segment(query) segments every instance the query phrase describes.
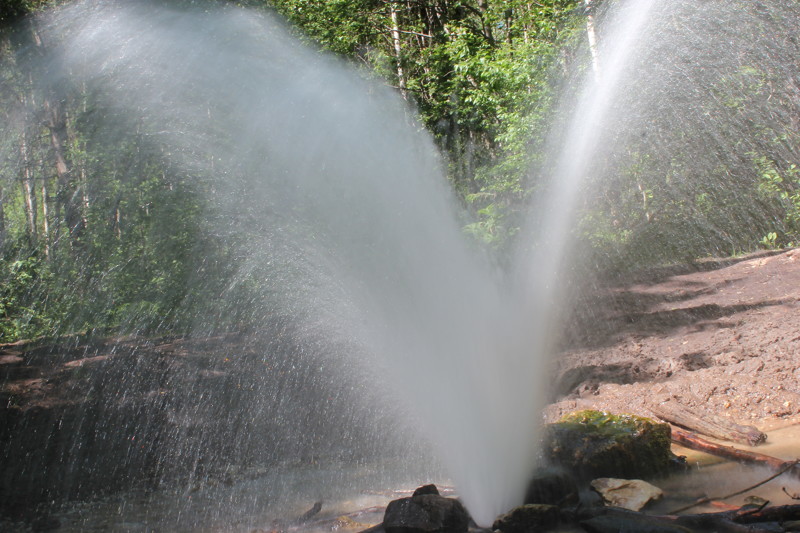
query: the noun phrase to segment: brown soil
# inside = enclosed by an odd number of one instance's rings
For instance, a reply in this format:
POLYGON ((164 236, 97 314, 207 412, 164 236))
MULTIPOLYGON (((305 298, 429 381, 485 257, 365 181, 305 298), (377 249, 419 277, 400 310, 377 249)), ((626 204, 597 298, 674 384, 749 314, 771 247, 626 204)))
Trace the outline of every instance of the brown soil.
POLYGON ((680 270, 657 272, 598 290, 584 305, 580 331, 572 332, 570 346, 557 361, 558 379, 553 403, 546 409, 546 418, 553 420, 568 412, 586 408, 651 416, 650 405, 672 399, 701 413, 705 411, 765 430, 800 422, 800 248, 783 252, 767 252, 730 260, 705 262, 680 270))

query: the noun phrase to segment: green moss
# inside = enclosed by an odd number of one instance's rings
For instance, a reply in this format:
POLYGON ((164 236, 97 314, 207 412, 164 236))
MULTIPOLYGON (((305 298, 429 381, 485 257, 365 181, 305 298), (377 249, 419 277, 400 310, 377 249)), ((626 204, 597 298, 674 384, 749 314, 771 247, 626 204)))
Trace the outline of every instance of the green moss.
POLYGON ((551 460, 568 468, 583 477, 610 477, 645 478, 664 473, 673 467, 677 459, 671 451, 671 433, 669 425, 656 422, 647 418, 631 415, 618 415, 597 411, 581 411, 564 416, 559 422, 548 427, 548 449, 551 460))

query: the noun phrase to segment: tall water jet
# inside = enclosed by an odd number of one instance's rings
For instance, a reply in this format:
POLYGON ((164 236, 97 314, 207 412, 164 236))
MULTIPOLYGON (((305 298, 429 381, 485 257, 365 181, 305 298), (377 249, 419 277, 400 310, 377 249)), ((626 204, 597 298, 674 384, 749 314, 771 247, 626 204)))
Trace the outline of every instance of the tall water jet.
MULTIPOLYGON (((584 225, 593 223, 585 190, 614 191, 626 168, 651 141, 653 172, 687 184, 692 176, 679 163, 689 160, 705 174, 719 176, 798 155, 791 141, 780 141, 772 152, 759 151, 760 140, 733 145, 730 138, 748 136, 746 130, 713 114, 738 105, 724 90, 724 76, 753 77, 745 61, 798 46, 767 38, 739 56, 744 37, 732 35, 744 2, 613 2, 597 17, 599 69, 571 87, 562 128, 554 136, 546 173, 553 178, 543 199, 535 204, 508 284, 461 234, 457 202, 445 181, 436 149, 396 93, 363 80, 350 66, 299 45, 273 20, 241 9, 189 6, 166 8, 155 3, 81 2, 49 13, 41 32, 54 54, 34 61, 54 85, 77 87, 88 103, 80 115, 88 144, 133 142, 141 159, 123 169, 94 164, 92 172, 120 172, 119 181, 136 180, 142 166, 156 162, 171 176, 158 183, 176 196, 185 192, 204 198, 203 232, 225 244, 226 254, 211 258, 196 250, 187 280, 198 290, 213 291, 222 311, 195 316, 194 336, 202 338, 237 328, 237 320, 260 326, 251 334, 252 376, 243 382, 225 378, 229 357, 207 357, 202 377, 224 381, 215 398, 236 398, 217 407, 208 400, 163 402, 155 390, 149 427, 137 429, 131 455, 147 445, 150 453, 195 467, 208 457, 195 424, 198 418, 221 418, 241 410, 216 456, 262 448, 267 459, 313 463, 321 457, 359 461, 363 455, 404 455, 408 465, 430 455, 424 440, 432 444, 477 522, 485 524, 520 500, 536 458, 536 429, 549 375, 547 361, 558 327, 561 300, 571 264, 576 215, 584 225), (715 16, 732 45, 722 51, 711 45, 715 16), (207 268, 229 260, 222 285, 208 284, 207 268), (700 74, 716 53, 722 59, 711 77, 700 74), (711 139, 708 158, 697 139, 711 139), (406 429, 418 425, 422 437, 405 435, 406 429), (687 120, 696 128, 685 133, 678 127, 687 120), (155 439, 140 446, 142 432, 155 439)), ((708 192, 691 184, 669 198, 676 204, 696 206, 698 242, 716 244, 733 240, 704 238, 703 227, 722 235, 728 230, 696 198, 708 192)), ((780 20, 779 8, 745 8, 749 29, 756 34, 758 16, 780 20)), ((113 374, 102 380, 107 389, 141 385, 135 375, 113 374)), ((776 109, 797 111, 791 101, 757 106, 761 118, 776 109)), ((176 395, 202 396, 207 390, 189 384, 176 395)), ((661 237, 653 223, 632 238, 661 237)), ((644 218, 658 220, 644 190, 644 218)), ((752 221, 763 222, 763 211, 752 210, 752 221)), ((768 138, 777 128, 758 130, 768 138)), ((170 368, 164 381, 176 380, 170 368)))
MULTIPOLYGON (((48 67, 60 83, 82 83, 104 104, 95 137, 108 136, 108 122, 133 120, 171 162, 213 193, 218 231, 235 243, 239 267, 227 290, 238 295, 237 286, 250 284, 255 294, 248 301, 257 320, 288 313, 298 324, 299 345, 318 338, 313 358, 298 352, 289 357, 292 374, 303 376, 322 356, 345 383, 351 383, 350 364, 381 369, 371 380, 405 403, 440 457, 475 519, 484 525, 520 499, 533 462, 537 403, 526 378, 536 374, 542 354, 531 354, 509 327, 517 308, 497 276, 460 231, 457 205, 442 173, 432 141, 416 125, 398 95, 362 80, 346 65, 297 45, 279 25, 262 16, 236 9, 167 9, 148 4, 110 4, 77 4, 53 13, 45 34, 60 52, 48 67)), ((200 316, 195 327, 201 332, 208 327, 200 316)), ((326 409, 353 409, 333 402, 326 409)), ((277 412, 285 424, 293 423, 290 416, 277 412)))
POLYGON ((525 346, 545 359, 537 372, 532 372, 526 379, 535 379, 536 390, 548 390, 547 358, 558 339, 560 321, 569 310, 564 300, 571 274, 571 262, 579 261, 579 257, 570 251, 575 245, 574 228, 585 180, 596 163, 601 142, 609 143, 608 134, 616 127, 617 116, 612 114, 621 85, 629 80, 632 60, 641 50, 639 44, 647 27, 654 2, 650 0, 622 2, 608 17, 604 25, 605 34, 600 49, 591 49, 594 68, 586 71, 578 83, 574 98, 565 102, 563 133, 552 136, 548 159, 541 173, 552 178, 544 181, 546 190, 535 200, 528 225, 524 230, 516 262, 518 283, 527 291, 522 316, 527 325, 528 336, 525 346))
POLYGON ((798 104, 791 58, 798 48, 792 35, 798 26, 797 4, 790 2, 718 2, 671 2, 667 4, 644 2, 603 3, 599 9, 601 40, 599 76, 588 75, 577 96, 569 100, 571 108, 563 131, 553 137, 563 146, 553 167, 561 177, 576 174, 581 182, 573 196, 580 212, 573 232, 603 255, 618 256, 617 268, 640 262, 665 262, 712 254, 725 254, 748 248, 772 228, 791 235, 791 228, 779 213, 788 205, 765 193, 764 170, 772 164, 790 189, 792 162, 798 157, 793 132, 798 104), (619 26, 638 27, 636 38, 624 45, 633 35, 619 26))

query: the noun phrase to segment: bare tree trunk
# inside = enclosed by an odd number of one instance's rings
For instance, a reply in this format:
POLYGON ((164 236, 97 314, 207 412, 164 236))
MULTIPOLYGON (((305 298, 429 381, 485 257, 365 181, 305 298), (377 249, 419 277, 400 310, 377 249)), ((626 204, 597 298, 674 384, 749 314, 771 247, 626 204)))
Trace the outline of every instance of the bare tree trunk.
POLYGON ((401 94, 404 99, 407 99, 407 89, 404 70, 402 63, 402 50, 400 36, 398 11, 394 2, 389 2, 391 22, 391 34, 396 62, 396 68, 398 80, 398 84, 401 94))
POLYGON ((120 201, 118 198, 117 200, 114 211, 112 222, 112 226, 117 240, 121 240, 122 236, 121 223, 121 218, 120 201))
POLYGON ((482 27, 482 32, 484 37, 491 45, 495 45, 495 41, 494 36, 491 25, 487 24, 486 19, 486 15, 489 9, 488 0, 478 0, 477 3, 480 14, 480 18, 482 27))
POLYGON ((82 230, 85 231, 88 227, 88 216, 90 204, 90 201, 88 193, 88 183, 85 166, 81 162, 80 168, 80 172, 81 206, 81 220, 82 230))
POLYGON ((49 201, 47 183, 47 179, 42 179, 41 190, 42 213, 43 225, 43 230, 44 250, 46 259, 50 259, 50 238, 49 215, 49 201))
POLYGON ((4 208, 6 199, 5 196, 5 190, 1 182, 0 185, 0 252, 4 249, 5 245, 6 235, 5 215, 4 208))
POLYGON ((586 8, 587 16, 586 25, 587 35, 592 62, 592 66, 595 76, 599 78, 600 74, 600 63, 597 45, 597 39, 595 27, 595 21, 593 12, 594 8, 593 3, 597 0, 584 0, 586 8))
POLYGON ((24 207, 26 215, 28 233, 31 243, 35 243, 37 239, 37 212, 34 177, 31 166, 30 151, 27 138, 27 132, 24 132, 20 142, 20 158, 23 166, 21 179, 22 183, 24 199, 24 207))
MULTIPOLYGON (((49 131, 50 143, 54 160, 57 179, 55 196, 57 209, 56 218, 60 219, 60 211, 63 211, 63 220, 67 227, 67 231, 72 245, 77 244, 84 229, 80 206, 79 196, 75 181, 72 176, 71 167, 67 151, 68 141, 67 122, 62 103, 54 87, 50 87, 44 94, 43 103, 45 114, 44 124, 49 131)), ((35 26, 31 26, 31 34, 34 45, 40 50, 44 50, 44 44, 35 26)))
POLYGON ((508 8, 504 14, 505 21, 506 39, 507 44, 511 45, 513 42, 512 33, 512 29, 514 17, 513 18, 514 12, 512 8, 508 8))
POLYGON ((44 103, 48 119, 46 124, 50 132, 50 141, 54 159, 57 178, 57 187, 56 196, 57 202, 63 210, 65 222, 72 242, 76 242, 83 232, 83 220, 80 214, 79 204, 77 200, 79 196, 70 168, 66 152, 66 143, 67 135, 66 120, 63 114, 61 103, 51 97, 47 97, 44 103))

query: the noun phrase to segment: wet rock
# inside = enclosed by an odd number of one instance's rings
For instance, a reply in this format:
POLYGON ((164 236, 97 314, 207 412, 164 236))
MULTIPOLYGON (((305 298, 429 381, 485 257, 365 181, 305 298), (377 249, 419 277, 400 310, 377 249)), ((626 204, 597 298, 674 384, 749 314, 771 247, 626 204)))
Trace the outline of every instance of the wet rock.
POLYGON ((602 498, 606 505, 636 511, 641 510, 645 505, 651 501, 659 499, 663 496, 663 491, 657 487, 651 484, 641 480, 631 480, 608 478, 600 478, 591 482, 591 486, 602 498))
POLYGON ((596 411, 581 411, 564 416, 558 423, 548 425, 545 450, 552 462, 562 466, 584 479, 604 477, 645 478, 672 470, 677 459, 671 451, 671 431, 668 424, 659 423, 647 418, 631 415, 617 415, 596 411))
POLYGON ((514 508, 509 512, 497 518, 492 527, 494 531, 500 531, 503 533, 517 533, 544 532, 558 525, 560 520, 559 508, 555 505, 541 504, 527 504, 514 508))
POLYGON ((578 502, 578 487, 573 476, 560 469, 548 468, 546 469, 540 469, 536 471, 528 486, 524 501, 525 504, 537 504, 566 505, 573 504, 578 502))
POLYGON ((440 494, 437 488, 434 484, 429 484, 420 487, 415 490, 412 496, 413 497, 428 494, 438 495, 440 494))
POLYGON ((315 502, 313 506, 297 520, 298 524, 303 524, 311 520, 315 516, 319 513, 322 507, 322 501, 317 501, 319 502, 315 502))
POLYGON ((412 497, 395 500, 389 503, 384 514, 383 529, 387 533, 467 533, 470 519, 466 510, 460 501, 440 496, 434 486, 430 485, 418 488, 412 497))

